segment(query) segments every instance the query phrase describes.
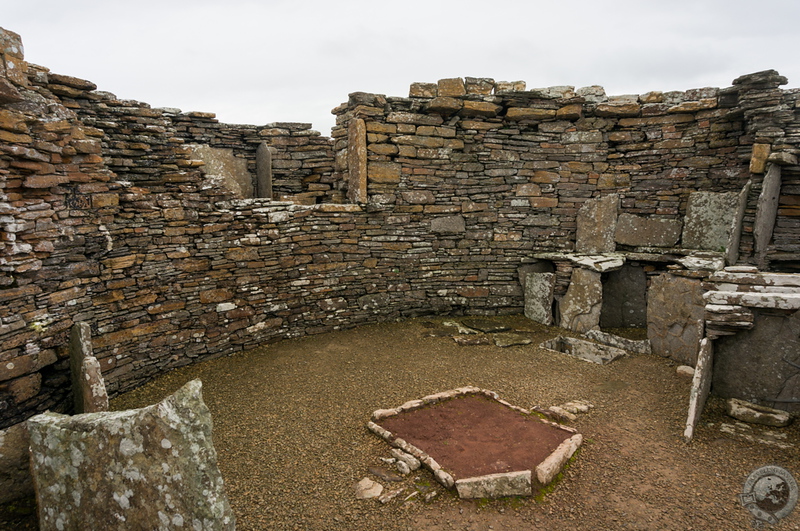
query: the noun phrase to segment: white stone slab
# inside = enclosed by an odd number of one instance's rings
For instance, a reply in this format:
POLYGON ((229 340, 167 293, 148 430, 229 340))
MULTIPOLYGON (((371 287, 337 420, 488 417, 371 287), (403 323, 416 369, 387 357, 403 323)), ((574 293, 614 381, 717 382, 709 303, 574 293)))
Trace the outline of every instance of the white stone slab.
POLYGON ((710 389, 712 376, 713 358, 713 346, 710 338, 703 338, 700 342, 700 350, 698 354, 698 360, 695 369, 690 394, 688 414, 684 434, 684 439, 688 442, 692 440, 695 428, 704 408, 710 389))
POLYGON ((532 470, 525 470, 506 473, 501 473, 456 480, 455 484, 459 497, 464 499, 487 498, 495 498, 507 496, 532 496, 532 470))

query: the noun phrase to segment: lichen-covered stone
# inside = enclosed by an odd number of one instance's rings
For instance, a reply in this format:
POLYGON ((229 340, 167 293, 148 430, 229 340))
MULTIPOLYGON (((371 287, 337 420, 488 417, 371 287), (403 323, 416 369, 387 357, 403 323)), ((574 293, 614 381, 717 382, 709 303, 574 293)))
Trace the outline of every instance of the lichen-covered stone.
POLYGON ((200 380, 194 380, 158 404, 135 410, 67 416, 53 413, 45 413, 29 419, 32 471, 37 498, 41 530, 116 529, 174 529, 233 530, 235 519, 224 491, 223 479, 217 467, 216 452, 212 443, 212 425, 210 413, 202 400, 200 380))
POLYGON ((599 326, 602 301, 602 286, 600 273, 580 268, 573 270, 570 284, 566 294, 560 303, 560 326, 578 332, 583 333, 599 326))
POLYGON ((501 473, 456 480, 455 484, 459 497, 463 499, 488 498, 497 498, 507 496, 528 496, 532 495, 531 470, 501 473))
POLYGON ((616 193, 589 200, 579 209, 577 220, 577 231, 575 249, 579 252, 602 253, 615 251, 615 236, 619 203, 619 197, 616 193))
POLYGON ((703 298, 703 289, 700 281, 668 274, 662 274, 651 279, 648 291, 647 320, 648 337, 651 343, 653 353, 670 358, 682 364, 695 366, 699 342, 703 335, 703 322, 705 302, 703 298))

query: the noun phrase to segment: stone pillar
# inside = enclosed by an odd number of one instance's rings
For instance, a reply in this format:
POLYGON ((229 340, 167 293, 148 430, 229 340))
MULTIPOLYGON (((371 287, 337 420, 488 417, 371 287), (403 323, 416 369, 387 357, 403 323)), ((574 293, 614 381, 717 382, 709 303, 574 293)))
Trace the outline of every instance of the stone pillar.
POLYGON ((91 332, 89 324, 84 322, 74 323, 71 331, 69 349, 75 414, 108 411, 108 396, 98 360, 93 356, 93 349, 91 341, 91 332))
POLYGON ((603 289, 601 279, 601 273, 582 268, 577 268, 573 270, 569 287, 560 304, 560 326, 580 333, 584 333, 590 330, 599 328, 603 289))
POLYGON ((534 321, 549 326, 554 324, 552 309, 554 298, 554 290, 556 282, 556 277, 555 273, 546 273, 530 272, 525 275, 524 294, 524 315, 528 318, 534 321))
POLYGON ((354 119, 349 123, 348 130, 348 143, 347 158, 349 179, 348 180, 348 191, 347 195, 349 200, 354 203, 365 203, 367 200, 367 159, 366 136, 366 126, 363 119, 354 119))
POLYGON ((273 199, 273 193, 272 157, 272 149, 266 142, 262 142, 257 149, 256 158, 256 168, 257 172, 256 187, 256 197, 259 198, 273 199))
POLYGON ((777 216, 781 186, 781 166, 771 163, 763 181, 758 201, 755 221, 753 229, 754 239, 754 252, 758 268, 764 268, 766 264, 766 252, 772 236, 777 216))

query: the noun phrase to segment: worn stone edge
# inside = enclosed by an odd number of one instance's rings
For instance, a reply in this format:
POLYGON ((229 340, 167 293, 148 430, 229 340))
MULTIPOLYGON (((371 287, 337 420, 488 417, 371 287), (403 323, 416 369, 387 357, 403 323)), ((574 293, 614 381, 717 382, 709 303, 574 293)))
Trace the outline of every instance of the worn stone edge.
POLYGON ((537 465, 535 470, 537 479, 543 486, 547 486, 563 468, 564 464, 571 458, 581 445, 583 441, 583 436, 577 433, 561 443, 547 458, 537 465), (547 469, 552 463, 557 463, 548 474, 547 469))

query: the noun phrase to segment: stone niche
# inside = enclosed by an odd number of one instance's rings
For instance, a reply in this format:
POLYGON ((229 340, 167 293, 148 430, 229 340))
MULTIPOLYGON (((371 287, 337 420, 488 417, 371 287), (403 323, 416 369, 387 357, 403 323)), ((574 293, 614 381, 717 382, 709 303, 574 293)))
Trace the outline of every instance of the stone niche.
POLYGON ((645 328, 647 324, 647 276, 643 266, 636 263, 625 263, 619 270, 611 271, 602 275, 603 292, 602 297, 603 302, 600 315, 600 328, 645 328))
POLYGON ((753 328, 715 339, 714 369, 712 382, 714 393, 725 398, 739 398, 762 405, 792 412, 800 412, 800 335, 800 311, 754 309, 755 320, 753 328))

